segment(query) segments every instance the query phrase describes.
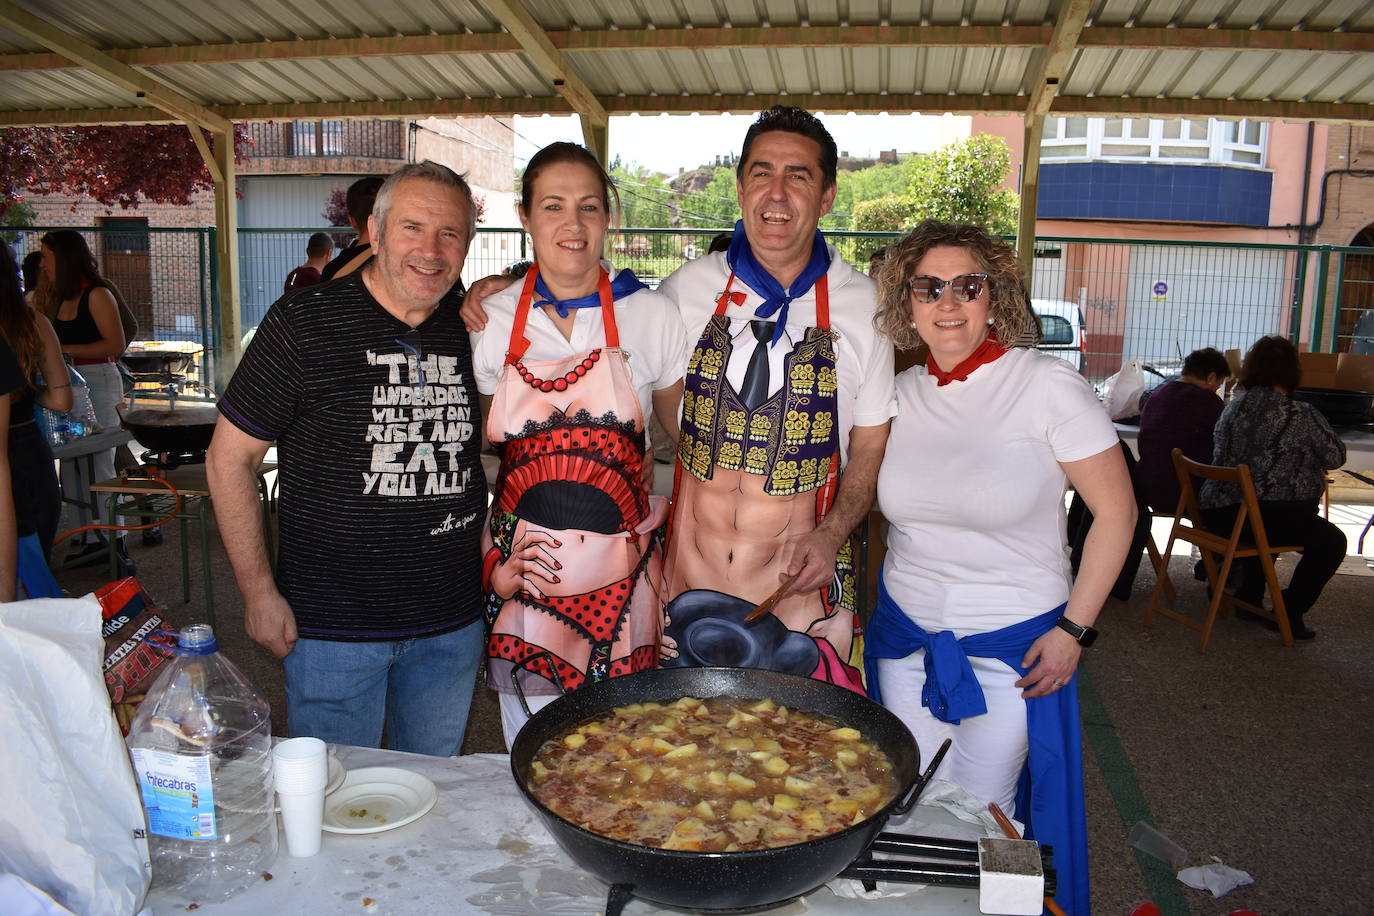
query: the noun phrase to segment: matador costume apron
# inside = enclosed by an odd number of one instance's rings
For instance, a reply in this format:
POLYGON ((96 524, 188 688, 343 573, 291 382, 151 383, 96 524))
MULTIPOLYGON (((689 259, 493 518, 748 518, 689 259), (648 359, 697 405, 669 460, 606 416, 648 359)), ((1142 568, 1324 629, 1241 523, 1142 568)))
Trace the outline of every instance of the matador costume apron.
POLYGON ((822 274, 815 284, 816 322, 785 358, 781 387, 751 411, 725 376, 733 345, 728 309, 745 301, 744 293, 730 291, 737 280, 733 272, 694 350, 687 368, 672 515, 664 551, 668 599, 663 666, 717 665, 765 668, 805 675, 863 692, 859 664, 852 656, 856 623, 852 538, 839 548, 834 581, 814 592, 784 599, 765 617, 745 625, 743 617, 778 588, 783 573, 782 548, 788 538, 814 529, 833 504, 840 472, 835 334, 830 330, 827 278, 822 274))
POLYGON ((487 652, 488 682, 497 692, 514 693, 511 674, 516 664, 539 655, 520 672, 522 691, 531 696, 555 694, 596 681, 656 666, 662 627, 661 555, 653 537, 668 513, 664 499, 648 495, 642 474, 645 457, 644 417, 629 369, 629 354, 620 349, 609 278, 603 269, 597 284, 606 346, 555 360, 523 360, 530 343, 524 335, 538 270, 537 263, 528 273, 518 302, 504 366, 487 419, 487 432, 501 459, 484 545, 483 579, 491 628, 487 652))

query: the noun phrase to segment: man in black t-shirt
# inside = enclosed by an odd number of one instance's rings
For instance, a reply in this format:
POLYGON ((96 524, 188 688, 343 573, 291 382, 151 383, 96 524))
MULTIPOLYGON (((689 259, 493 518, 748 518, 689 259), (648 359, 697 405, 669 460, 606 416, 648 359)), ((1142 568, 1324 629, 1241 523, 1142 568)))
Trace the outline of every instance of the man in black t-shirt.
POLYGON ((384 726, 391 749, 446 756, 459 753, 483 642, 479 545, 487 492, 479 458, 479 416, 467 337, 458 313, 460 295, 452 292, 473 233, 474 206, 467 183, 445 167, 428 162, 404 166, 385 182, 368 225, 377 255, 361 272, 285 296, 269 310, 219 404, 221 415, 206 465, 223 539, 244 598, 247 634, 284 660, 290 732, 340 743, 377 747, 384 726), (278 561, 275 576, 269 566, 258 514, 255 471, 273 440, 277 444, 280 481, 278 561))

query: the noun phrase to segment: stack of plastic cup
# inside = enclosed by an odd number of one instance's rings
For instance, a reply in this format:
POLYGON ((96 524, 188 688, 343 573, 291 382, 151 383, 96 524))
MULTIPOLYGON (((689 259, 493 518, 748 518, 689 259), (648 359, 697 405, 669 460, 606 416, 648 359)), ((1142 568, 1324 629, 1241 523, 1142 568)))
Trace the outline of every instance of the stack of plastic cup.
POLYGON ((302 737, 281 741, 273 747, 273 766, 274 782, 280 805, 284 830, 290 855, 294 857, 309 857, 318 853, 321 845, 325 790, 328 776, 326 744, 318 738, 302 737))

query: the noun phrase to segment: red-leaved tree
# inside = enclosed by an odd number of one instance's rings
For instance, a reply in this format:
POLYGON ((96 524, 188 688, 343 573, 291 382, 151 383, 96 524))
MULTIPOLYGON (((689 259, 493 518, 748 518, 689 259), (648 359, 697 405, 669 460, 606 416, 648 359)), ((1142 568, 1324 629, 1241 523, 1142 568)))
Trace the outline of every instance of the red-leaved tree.
MULTIPOLYGON (((214 185, 187 127, 176 125, 143 125, 139 126, 12 128, 0 129, 0 214, 27 195, 58 194, 88 197, 108 207, 136 208, 141 201, 187 205, 196 191, 212 189, 214 185)), ((235 125, 235 162, 242 163, 252 142, 241 125, 235 125)))

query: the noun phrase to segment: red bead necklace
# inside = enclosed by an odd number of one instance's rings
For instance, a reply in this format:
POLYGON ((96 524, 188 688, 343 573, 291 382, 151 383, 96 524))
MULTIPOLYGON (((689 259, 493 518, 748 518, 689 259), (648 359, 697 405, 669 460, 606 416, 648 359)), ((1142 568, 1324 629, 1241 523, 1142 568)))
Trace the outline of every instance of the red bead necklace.
POLYGON ((561 377, 553 379, 542 379, 534 375, 519 361, 514 362, 514 367, 520 375, 523 381, 531 387, 542 392, 557 391, 563 391, 574 384, 588 372, 599 360, 601 356, 601 349, 593 349, 583 361, 561 377))

